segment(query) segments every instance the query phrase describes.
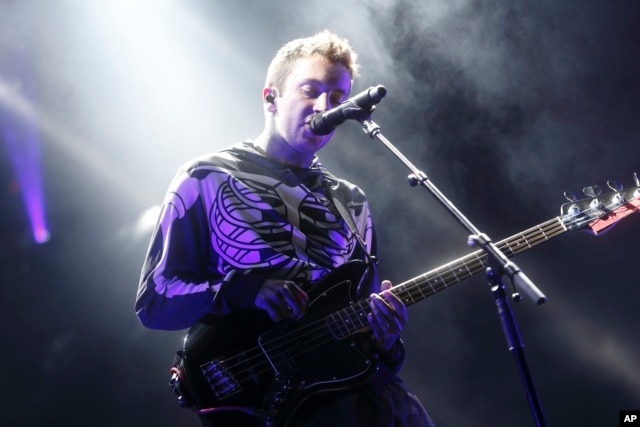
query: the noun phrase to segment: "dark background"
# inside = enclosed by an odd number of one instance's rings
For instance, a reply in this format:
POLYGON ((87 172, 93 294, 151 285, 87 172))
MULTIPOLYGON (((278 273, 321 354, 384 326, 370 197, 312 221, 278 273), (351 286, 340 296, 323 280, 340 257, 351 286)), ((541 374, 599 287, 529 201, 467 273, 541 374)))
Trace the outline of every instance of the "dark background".
MULTIPOLYGON (((582 188, 616 179, 629 188, 639 168, 640 104, 640 4, 635 1, 374 0, 309 2, 305 1, 22 1, 0 0, 0 123, 1 135, 0 292, 2 384, 0 391, 1 426, 198 426, 195 416, 179 408, 167 386, 169 365, 184 333, 144 330, 133 311, 139 273, 149 237, 148 211, 152 214, 179 165, 193 156, 257 135, 262 127, 261 92, 267 63, 283 42, 328 28, 350 39, 364 67, 352 93, 383 83, 389 92, 372 117, 390 140, 428 176, 476 226, 497 241, 559 215, 565 190, 581 194, 582 188), (33 192, 42 199, 51 239, 43 244, 34 244, 23 196, 33 192)), ((527 299, 513 305, 531 370, 549 426, 615 426, 621 409, 640 409, 640 280, 638 276, 640 217, 636 213, 602 236, 572 231, 520 255, 515 261, 549 298, 541 307, 527 299)), ((438 426, 534 426, 514 359, 508 351, 491 292, 480 275, 410 308, 404 336, 409 355, 401 376, 422 400, 438 426)), ((337 174, 362 186, 371 201, 380 237, 383 275, 399 283, 469 253, 467 234, 425 190, 407 185, 407 169, 378 142, 367 138, 356 121, 342 125, 320 159, 337 174)))

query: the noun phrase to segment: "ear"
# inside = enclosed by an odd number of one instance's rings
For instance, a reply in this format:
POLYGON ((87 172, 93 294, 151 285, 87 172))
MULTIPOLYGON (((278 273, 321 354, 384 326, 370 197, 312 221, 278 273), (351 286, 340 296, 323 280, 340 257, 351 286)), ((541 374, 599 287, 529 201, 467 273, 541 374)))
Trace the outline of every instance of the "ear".
POLYGON ((263 98, 266 103, 267 110, 272 111, 270 112, 275 112, 276 110, 275 99, 276 101, 277 91, 273 88, 269 87, 265 87, 263 90, 263 98))

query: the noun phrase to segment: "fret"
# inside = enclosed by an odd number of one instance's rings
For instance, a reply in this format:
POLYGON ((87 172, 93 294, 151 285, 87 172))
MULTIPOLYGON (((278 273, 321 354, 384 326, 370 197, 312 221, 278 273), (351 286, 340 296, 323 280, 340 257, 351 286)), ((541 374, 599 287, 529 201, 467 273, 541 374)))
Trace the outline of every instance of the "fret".
POLYGON ((472 274, 467 263, 464 258, 456 263, 457 266, 456 269, 458 273, 456 276, 460 281, 466 278, 471 276, 472 274))
MULTIPOLYGON (((552 237, 557 234, 557 224, 552 223, 548 223, 538 227, 536 233, 530 233, 530 237, 525 237, 526 241, 527 239, 528 249, 550 239, 552 237)), ((524 248, 519 251, 525 250, 524 248)))
POLYGON ((347 312, 347 308, 343 308, 337 312, 339 315, 342 322, 343 327, 346 332, 345 336, 349 335, 354 332, 353 331, 353 326, 351 322, 351 318, 347 312))
POLYGON ((540 228, 540 232, 533 236, 535 238, 528 239, 527 242, 530 248, 534 246, 547 240, 548 240, 547 234, 543 228, 540 228))
POLYGON ((368 321, 366 319, 366 314, 367 314, 359 304, 351 304, 349 307, 352 311, 354 315, 353 319, 354 321, 350 323, 354 328, 353 332, 359 330, 368 325, 368 321))
POLYGON ((335 314, 331 314, 325 318, 325 321, 327 328, 334 337, 338 339, 342 336, 339 329, 339 324, 336 320, 335 318, 335 314))
POLYGON ((521 244, 518 239, 516 239, 512 242, 508 242, 502 247, 498 246, 504 254, 509 257, 513 256, 517 253, 519 248, 521 244))
POLYGON ((394 295, 399 299, 405 303, 405 305, 409 305, 414 302, 408 297, 410 296, 407 291, 408 290, 403 287, 398 286, 392 290, 394 295))
POLYGON ((448 270, 444 272, 443 280, 444 279, 442 282, 445 287, 445 288, 450 284, 452 284, 460 282, 460 281, 455 274, 451 269, 451 263, 446 265, 447 269, 448 270))
MULTIPOLYGON (((415 278, 417 279, 413 280, 414 286, 411 288, 417 289, 415 290, 419 291, 420 297, 419 299, 425 298, 428 296, 424 294, 423 289, 424 288, 420 287, 420 283, 419 279, 421 278, 415 278)), ((426 275, 422 275, 424 276, 419 276, 422 277, 426 277, 426 275)), ((413 297, 411 302, 416 302, 414 301, 413 301, 413 297)))
POLYGON ((460 280, 457 276, 455 271, 452 267, 451 264, 447 264, 447 266, 448 270, 452 273, 454 277, 456 282, 459 282, 460 280))
POLYGON ((428 283, 431 288, 432 292, 431 296, 432 295, 435 294, 438 292, 434 286, 435 283, 436 285, 439 281, 443 280, 437 271, 434 274, 438 276, 433 279, 434 280, 429 280, 428 283))
POLYGON ((469 270, 468 269, 465 264, 463 260, 453 263, 449 264, 452 266, 452 270, 457 281, 461 281, 467 277, 468 277, 469 270))
POLYGON ((546 233, 544 228, 540 227, 540 232, 545 241, 548 240, 548 237, 546 233))
POLYGON ((405 300, 405 304, 409 305, 427 297, 429 295, 425 295, 420 287, 417 282, 412 286, 406 286, 405 293, 407 294, 407 298, 405 300), (418 291, 419 296, 414 292, 418 291))
POLYGON ((342 320, 340 313, 343 310, 339 310, 330 316, 334 321, 337 327, 337 331, 336 329, 337 334, 333 334, 339 338, 340 338, 344 337, 348 335, 348 330, 345 331, 344 328, 346 326, 342 320))
POLYGON ((411 297, 410 293, 406 292, 406 297, 401 298, 404 304, 406 305, 410 305, 418 301, 411 297))
POLYGON ((537 244, 541 241, 545 241, 549 239, 548 238, 544 228, 540 226, 537 233, 533 234, 533 238, 534 236, 536 240, 532 239, 531 240, 527 239, 527 243, 529 244, 529 248, 537 244))
POLYGON ((486 255, 481 251, 477 251, 472 254, 473 259, 474 258, 475 258, 474 265, 474 273, 476 273, 479 271, 484 270, 486 262, 486 255))
POLYGON ((436 287, 432 285, 431 287, 433 290, 434 294, 438 292, 442 289, 442 286, 447 287, 447 276, 443 274, 445 274, 445 272, 441 273, 438 271, 436 271, 437 275, 436 281, 432 282, 436 285, 440 285, 437 289, 436 287))
POLYGON ((527 250, 528 249, 532 247, 529 242, 526 236, 522 233, 520 233, 520 235, 527 246, 527 250))

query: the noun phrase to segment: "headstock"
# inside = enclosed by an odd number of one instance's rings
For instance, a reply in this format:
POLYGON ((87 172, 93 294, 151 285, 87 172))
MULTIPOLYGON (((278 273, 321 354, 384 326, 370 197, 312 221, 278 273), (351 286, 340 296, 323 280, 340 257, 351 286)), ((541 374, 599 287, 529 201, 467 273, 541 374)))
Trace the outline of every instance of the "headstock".
POLYGON ((573 193, 565 193, 565 197, 570 201, 561 206, 561 220, 568 230, 580 229, 584 228, 596 235, 609 229, 623 218, 635 212, 640 212, 640 181, 636 173, 634 175, 635 187, 624 189, 621 184, 615 181, 608 181, 607 186, 614 191, 602 195, 602 189, 597 185, 584 188, 583 193, 588 197, 580 199, 573 193))

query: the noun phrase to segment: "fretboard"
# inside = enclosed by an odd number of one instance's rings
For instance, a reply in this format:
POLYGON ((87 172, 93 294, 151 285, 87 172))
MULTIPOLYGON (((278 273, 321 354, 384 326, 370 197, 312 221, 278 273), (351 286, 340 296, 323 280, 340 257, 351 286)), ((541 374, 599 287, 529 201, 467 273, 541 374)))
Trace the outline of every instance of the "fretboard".
MULTIPOLYGON (((397 296, 408 306, 434 295, 474 275, 485 271, 487 260, 487 254, 482 250, 478 250, 465 256, 393 287, 392 292, 397 296)), ((567 229, 559 217, 557 217, 512 236, 495 244, 506 256, 510 258, 567 231, 567 229)))
MULTIPOLYGON (((393 287, 391 291, 408 306, 434 295, 478 273, 485 271, 487 260, 487 254, 482 250, 478 250, 465 256, 393 287)), ((501 241, 495 245, 509 258, 514 256, 567 231, 568 229, 559 216, 501 241)), ((334 337, 340 339, 369 328, 367 316, 371 311, 369 305, 370 298, 366 298, 335 312, 326 318, 326 324, 334 337)))

